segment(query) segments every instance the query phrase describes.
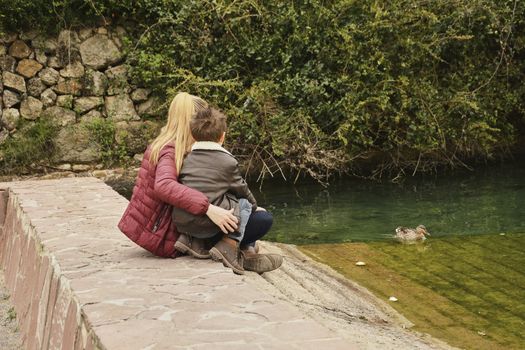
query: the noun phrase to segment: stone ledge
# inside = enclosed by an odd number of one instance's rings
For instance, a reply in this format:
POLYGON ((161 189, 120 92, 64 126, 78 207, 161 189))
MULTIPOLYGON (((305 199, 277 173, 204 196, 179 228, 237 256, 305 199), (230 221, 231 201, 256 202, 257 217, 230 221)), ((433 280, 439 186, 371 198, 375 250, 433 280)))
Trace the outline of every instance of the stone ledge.
POLYGON ((277 251, 287 255, 282 269, 260 276, 252 272, 239 277, 215 262, 182 257, 174 260, 156 258, 127 239, 116 226, 128 202, 100 180, 93 178, 64 178, 62 179, 0 183, 0 263, 5 271, 6 283, 16 310, 23 344, 26 349, 229 349, 400 349, 440 349, 448 347, 404 329, 394 322, 389 310, 375 306, 371 295, 356 286, 343 281, 327 269, 320 267, 293 249, 265 243, 263 249, 277 251))

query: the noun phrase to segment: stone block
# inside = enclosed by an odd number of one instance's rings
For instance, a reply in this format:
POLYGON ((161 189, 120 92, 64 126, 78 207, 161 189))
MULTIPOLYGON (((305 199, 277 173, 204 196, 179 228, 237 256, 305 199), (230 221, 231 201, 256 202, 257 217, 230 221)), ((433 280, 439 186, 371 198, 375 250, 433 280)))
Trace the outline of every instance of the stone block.
POLYGON ((83 76, 85 71, 84 66, 79 62, 75 62, 68 64, 59 72, 62 77, 69 78, 79 78, 83 76))
POLYGON ((93 139, 91 132, 82 124, 74 124, 60 130, 56 139, 55 139, 57 151, 57 159, 59 162, 70 163, 91 163, 99 161, 101 157, 100 147, 93 139))
POLYGON ((123 57, 123 55, 111 39, 107 35, 97 34, 80 43, 80 52, 83 64, 94 69, 101 69, 119 62, 123 57))
POLYGON ((46 109, 41 113, 41 118, 51 120, 58 125, 63 126, 61 127, 68 125, 76 123, 76 115, 74 111, 64 108, 58 106, 54 106, 46 109))
POLYGON ((4 86, 12 89, 19 92, 24 93, 27 91, 25 81, 23 77, 19 75, 9 72, 4 71, 3 74, 3 82, 4 86))
POLYGON ((35 77, 28 80, 27 85, 27 90, 29 94, 30 95, 34 97, 40 97, 40 96, 44 90, 45 91, 47 87, 42 81, 40 78, 35 77))
POLYGON ((107 117, 115 121, 140 120, 140 119, 135 109, 133 102, 127 94, 120 94, 122 95, 110 96, 105 97, 105 103, 106 113, 107 117))
POLYGON ((81 82, 77 79, 72 78, 70 79, 66 79, 60 78, 58 83, 53 88, 54 91, 58 94, 64 95, 68 95, 81 96, 82 86, 81 82))
POLYGON ((30 78, 36 75, 43 67, 43 65, 36 61, 31 59, 22 59, 18 64, 16 71, 23 76, 27 78, 30 78))
POLYGON ((46 68, 39 72, 39 77, 42 81, 44 83, 49 86, 51 86, 57 84, 59 80, 60 76, 59 72, 53 68, 46 68))
POLYGON ((73 109, 73 103, 74 99, 72 95, 59 95, 61 96, 57 96, 57 98, 56 102, 57 106, 62 107, 68 109, 73 109))
POLYGON ((33 97, 30 96, 23 100, 21 104, 20 111, 21 116, 25 119, 32 120, 36 120, 40 115, 42 111, 43 107, 43 103, 39 100, 33 97))
POLYGON ((3 93, 2 99, 4 107, 5 108, 10 108, 14 106, 15 106, 21 102, 21 97, 18 93, 6 89, 3 93))
POLYGON ((146 101, 147 100, 151 90, 143 88, 138 88, 133 91, 130 96, 133 101, 133 102, 137 103, 146 101))
POLYGON ((113 67, 105 71, 105 74, 108 79, 108 87, 107 91, 108 95, 126 94, 131 90, 130 86, 128 82, 127 71, 127 67, 124 65, 118 65, 120 66, 113 67))
POLYGON ((8 109, 4 109, 2 115, 1 120, 3 125, 7 130, 11 131, 15 129, 17 125, 20 118, 20 114, 18 110, 19 109, 9 108, 8 109))
POLYGON ((76 98, 74 101, 74 111, 77 113, 82 114, 100 106, 104 105, 104 99, 101 97, 79 97, 81 98, 76 98))
POLYGON ((49 107, 55 104, 57 97, 56 93, 50 88, 49 88, 42 92, 41 96, 41 100, 43 104, 44 107, 49 107))
POLYGON ((15 72, 16 64, 17 60, 13 57, 8 55, 0 55, 0 70, 1 70, 13 73, 15 72))
POLYGON ((19 59, 28 58, 32 52, 32 51, 28 45, 22 40, 17 40, 13 42, 9 48, 9 55, 19 59))
POLYGON ((83 86, 83 92, 85 95, 96 96, 102 96, 106 93, 108 85, 108 80, 106 76, 101 72, 89 69, 84 76, 82 80, 83 86))

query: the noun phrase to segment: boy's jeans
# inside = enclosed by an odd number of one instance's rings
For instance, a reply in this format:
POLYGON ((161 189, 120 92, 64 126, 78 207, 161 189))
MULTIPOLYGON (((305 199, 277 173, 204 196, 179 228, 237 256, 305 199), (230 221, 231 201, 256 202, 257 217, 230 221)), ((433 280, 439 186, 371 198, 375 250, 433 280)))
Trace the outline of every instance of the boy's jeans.
POLYGON ((228 237, 235 240, 240 243, 244 236, 246 225, 250 217, 252 210, 252 204, 248 200, 244 198, 240 198, 239 201, 240 221, 238 227, 238 231, 229 234, 228 237))

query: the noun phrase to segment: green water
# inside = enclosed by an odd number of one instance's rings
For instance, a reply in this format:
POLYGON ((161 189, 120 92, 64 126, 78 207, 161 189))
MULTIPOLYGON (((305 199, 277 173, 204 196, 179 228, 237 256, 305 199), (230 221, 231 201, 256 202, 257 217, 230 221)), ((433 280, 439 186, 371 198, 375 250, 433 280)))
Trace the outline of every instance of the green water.
POLYGON ((396 227, 401 226, 413 227, 423 223, 434 237, 457 235, 471 235, 525 232, 525 161, 517 161, 509 164, 481 167, 473 171, 456 172, 452 175, 442 174, 438 176, 409 177, 401 184, 381 183, 352 179, 340 180, 325 189, 313 183, 295 185, 276 183, 264 183, 262 192, 255 191, 260 204, 272 212, 274 216, 274 227, 266 239, 287 243, 306 244, 363 241, 379 241, 390 240, 396 227))

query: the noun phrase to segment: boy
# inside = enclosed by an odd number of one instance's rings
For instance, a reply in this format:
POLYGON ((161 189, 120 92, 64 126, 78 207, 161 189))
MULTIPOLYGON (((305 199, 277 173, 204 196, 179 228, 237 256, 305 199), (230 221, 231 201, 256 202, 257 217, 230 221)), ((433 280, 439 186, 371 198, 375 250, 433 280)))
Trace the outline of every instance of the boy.
POLYGON ((237 160, 226 150, 222 146, 225 137, 226 127, 226 116, 218 110, 211 108, 207 108, 194 114, 190 124, 190 129, 195 142, 190 153, 185 157, 178 179, 182 184, 200 191, 206 195, 211 203, 228 210, 234 209, 234 214, 239 220, 238 231, 223 236, 221 240, 207 253, 203 243, 198 240, 215 236, 221 231, 207 216, 195 216, 181 209, 173 208, 173 221, 181 235, 174 248, 183 253, 188 253, 197 258, 207 258, 211 255, 214 260, 222 261, 224 265, 230 267, 234 273, 243 274, 244 272, 239 246, 244 234, 245 227, 252 211, 256 211, 257 203, 240 173, 237 160))

